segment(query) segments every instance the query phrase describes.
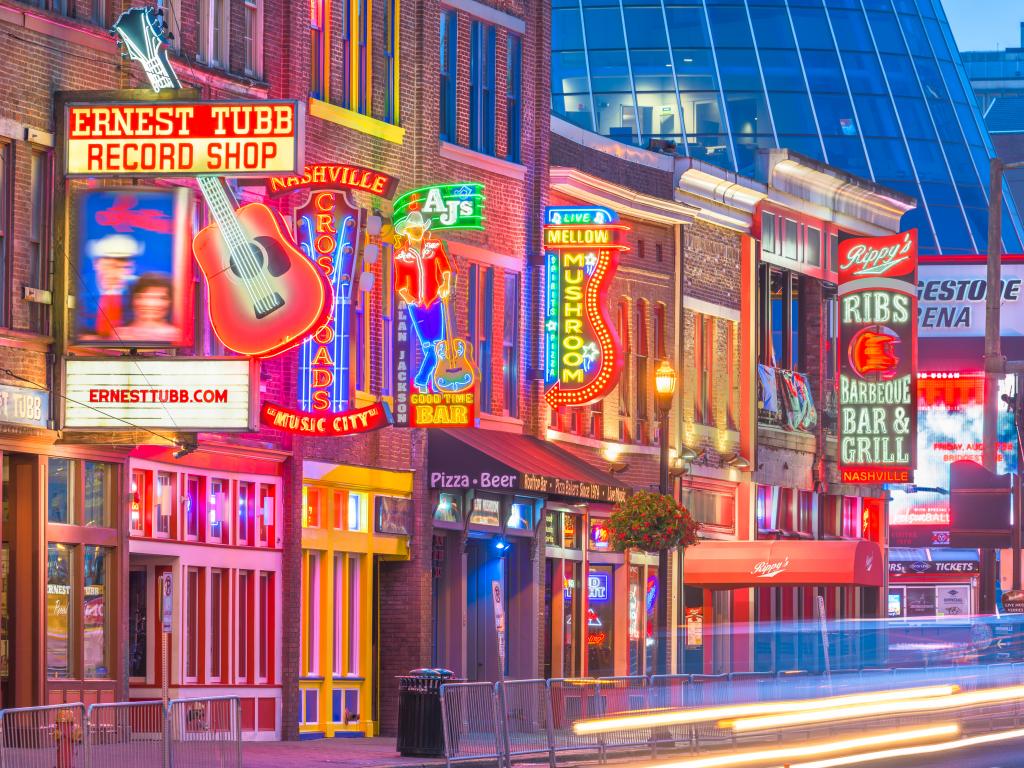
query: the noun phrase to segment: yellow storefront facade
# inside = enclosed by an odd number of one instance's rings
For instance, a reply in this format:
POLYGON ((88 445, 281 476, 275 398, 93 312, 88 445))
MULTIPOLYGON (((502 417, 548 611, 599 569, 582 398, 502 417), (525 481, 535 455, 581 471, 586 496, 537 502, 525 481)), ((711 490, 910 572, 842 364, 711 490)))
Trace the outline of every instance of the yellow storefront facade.
POLYGON ((378 726, 375 711, 377 617, 375 613, 378 562, 382 559, 409 559, 408 539, 413 485, 413 473, 310 461, 303 462, 302 578, 299 726, 300 737, 375 736, 378 726))

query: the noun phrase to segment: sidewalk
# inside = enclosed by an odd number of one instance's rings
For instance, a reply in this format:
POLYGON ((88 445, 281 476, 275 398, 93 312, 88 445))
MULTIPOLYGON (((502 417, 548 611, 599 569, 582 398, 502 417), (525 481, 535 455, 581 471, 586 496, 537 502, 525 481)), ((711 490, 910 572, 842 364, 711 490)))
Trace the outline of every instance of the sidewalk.
POLYGON ((420 758, 416 757, 408 758, 400 756, 395 749, 395 739, 386 737, 369 738, 347 738, 281 742, 242 742, 243 768, 291 768, 299 766, 323 766, 333 768, 436 768, 444 765, 444 759, 420 758))

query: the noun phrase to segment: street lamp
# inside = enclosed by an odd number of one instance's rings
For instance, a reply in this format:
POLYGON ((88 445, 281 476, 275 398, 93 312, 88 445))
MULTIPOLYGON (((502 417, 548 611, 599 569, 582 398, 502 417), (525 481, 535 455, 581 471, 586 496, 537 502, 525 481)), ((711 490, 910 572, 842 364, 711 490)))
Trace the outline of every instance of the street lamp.
MULTIPOLYGON (((677 381, 677 374, 667 359, 661 361, 655 373, 656 402, 660 420, 659 436, 660 440, 660 470, 659 493, 670 494, 669 467, 669 416, 677 381)), ((668 578, 669 550, 663 547, 658 554, 658 571, 660 584, 657 595, 658 615, 657 619, 659 644, 656 662, 657 674, 668 674, 669 625, 668 616, 668 578)))

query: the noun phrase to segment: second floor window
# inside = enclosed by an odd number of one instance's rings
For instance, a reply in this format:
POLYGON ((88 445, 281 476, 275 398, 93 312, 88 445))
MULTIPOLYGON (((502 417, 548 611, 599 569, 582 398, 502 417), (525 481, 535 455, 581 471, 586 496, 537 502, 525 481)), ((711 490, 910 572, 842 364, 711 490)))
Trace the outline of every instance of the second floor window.
POLYGON ((522 49, 521 38, 515 35, 509 35, 507 41, 506 84, 506 110, 507 160, 519 163, 521 144, 520 140, 521 126, 520 112, 521 108, 521 67, 522 49))
POLYGON ((383 47, 384 69, 384 102, 382 116, 384 121, 393 124, 398 124, 398 99, 396 59, 398 35, 398 0, 384 0, 383 8, 384 12, 383 26, 384 30, 383 47))
POLYGON ((643 439, 643 435, 649 415, 648 414, 649 384, 650 380, 648 334, 648 306, 647 301, 641 299, 636 302, 635 309, 635 340, 634 351, 635 373, 635 389, 636 401, 635 414, 638 424, 638 439, 643 439))
POLYGON ((493 391, 491 359, 493 330, 494 280, 494 269, 473 264, 470 268, 468 341, 473 345, 479 376, 478 380, 479 406, 480 412, 491 413, 493 391))
POLYGON ((507 416, 519 417, 519 364, 518 359, 520 294, 520 274, 510 272, 505 274, 504 289, 504 322, 502 362, 503 366, 504 400, 504 409, 507 416))
MULTIPOLYGON (((49 238, 50 207, 52 198, 51 173, 51 155, 50 151, 33 149, 31 156, 31 185, 30 244, 30 257, 28 281, 29 286, 44 290, 50 288, 50 261, 49 238)), ((37 333, 47 333, 49 324, 48 305, 32 302, 29 306, 28 328, 37 333)))
POLYGON ((715 322, 713 317, 696 313, 694 322, 695 332, 694 346, 695 352, 695 361, 697 380, 696 403, 696 417, 699 422, 705 424, 712 424, 714 415, 712 407, 713 399, 712 391, 713 381, 715 333, 715 322))
POLYGON ((474 20, 471 25, 470 56, 470 148, 476 151, 491 155, 495 153, 494 129, 495 119, 495 63, 496 31, 494 27, 474 20))
POLYGON ((801 279, 808 279, 794 273, 762 264, 759 269, 758 280, 758 359, 762 364, 799 372, 803 366, 803 336, 800 293, 801 279))
POLYGON ((262 13, 262 0, 244 0, 244 70, 245 74, 255 78, 261 78, 263 74, 262 28, 263 24, 262 13))
POLYGON ((230 24, 229 7, 229 0, 201 0, 200 43, 200 53, 202 61, 209 66, 217 68, 226 68, 228 64, 230 24))
POLYGON ((325 65, 326 61, 324 17, 324 0, 311 0, 310 7, 310 43, 311 47, 310 96, 316 99, 325 99, 325 65))
POLYGON ((440 36, 439 119, 439 135, 442 140, 453 142, 457 141, 456 128, 456 94, 455 89, 457 77, 457 14, 451 10, 442 10, 440 16, 440 36))
POLYGON ((13 189, 13 153, 10 143, 0 143, 0 326, 8 325, 10 321, 10 299, 11 295, 10 280, 10 245, 9 232, 11 207, 10 203, 13 189))

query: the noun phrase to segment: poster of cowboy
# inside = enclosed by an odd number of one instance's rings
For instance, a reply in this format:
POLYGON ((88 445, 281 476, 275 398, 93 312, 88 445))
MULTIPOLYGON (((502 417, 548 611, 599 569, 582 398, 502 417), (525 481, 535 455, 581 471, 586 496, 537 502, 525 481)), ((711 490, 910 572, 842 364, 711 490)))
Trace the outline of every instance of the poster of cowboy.
POLYGON ((75 241, 73 270, 76 281, 73 344, 127 348, 180 347, 193 344, 192 273, 190 254, 191 230, 190 221, 191 193, 187 188, 124 187, 85 190, 77 195, 77 237, 75 241))

